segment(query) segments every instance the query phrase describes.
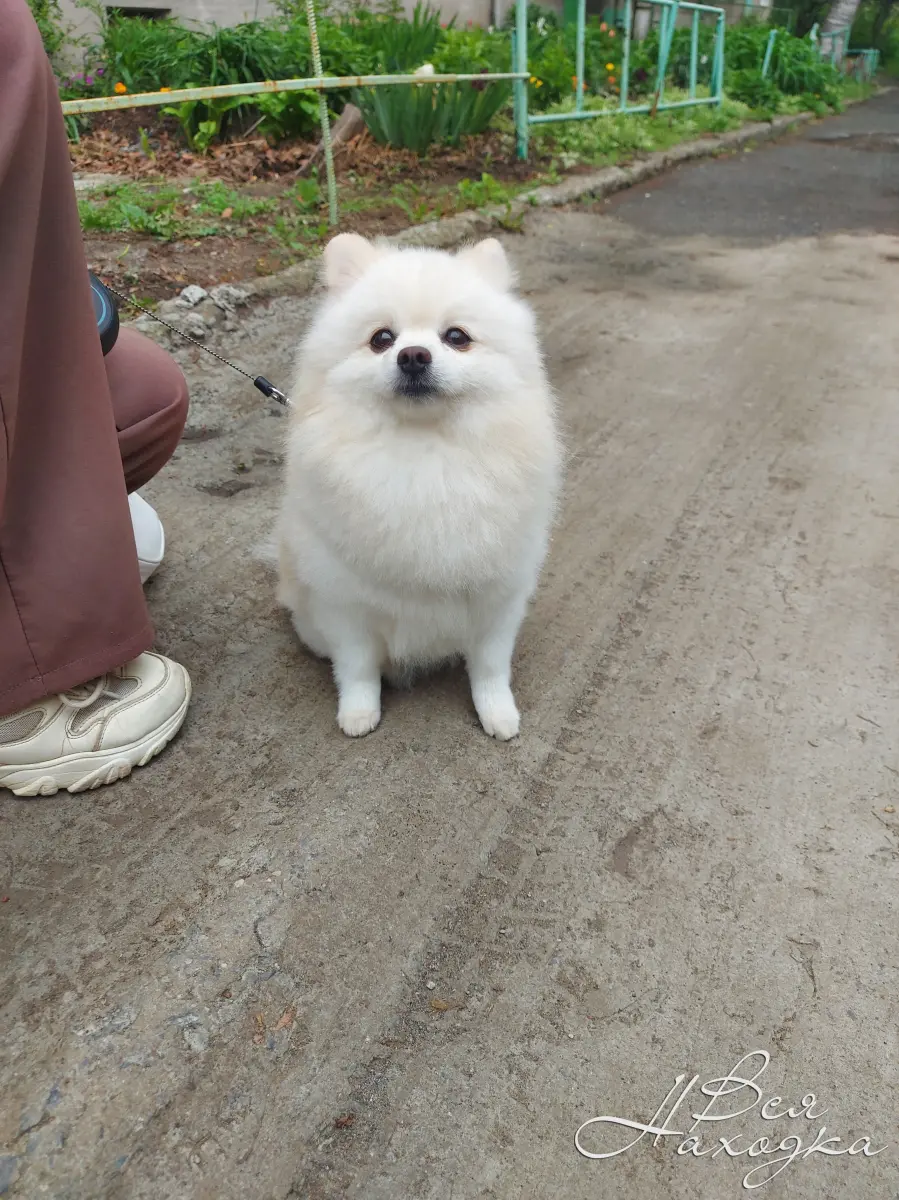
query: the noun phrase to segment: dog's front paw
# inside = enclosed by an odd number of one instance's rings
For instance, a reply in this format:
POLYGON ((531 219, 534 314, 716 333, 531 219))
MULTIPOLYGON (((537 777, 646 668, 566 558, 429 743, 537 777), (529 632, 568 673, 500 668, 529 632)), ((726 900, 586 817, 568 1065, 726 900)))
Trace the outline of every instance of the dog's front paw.
POLYGON ((338 724, 343 733, 350 737, 362 737, 373 731, 379 724, 381 717, 380 709, 342 709, 338 711, 338 724))
POLYGON ((490 736, 500 741, 508 741, 518 736, 520 729, 520 716, 511 691, 507 685, 498 686, 483 685, 473 689, 473 697, 478 715, 484 731, 490 736))

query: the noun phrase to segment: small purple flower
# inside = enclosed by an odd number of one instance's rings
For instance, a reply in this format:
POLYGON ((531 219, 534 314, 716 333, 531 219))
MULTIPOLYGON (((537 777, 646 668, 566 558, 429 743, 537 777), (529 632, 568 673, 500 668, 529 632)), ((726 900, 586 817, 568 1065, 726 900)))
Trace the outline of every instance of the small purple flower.
POLYGON ((97 68, 96 73, 99 76, 103 76, 105 73, 105 68, 101 67, 97 68))
POLYGON ((84 81, 87 86, 93 86, 94 81, 91 75, 86 76, 84 81))

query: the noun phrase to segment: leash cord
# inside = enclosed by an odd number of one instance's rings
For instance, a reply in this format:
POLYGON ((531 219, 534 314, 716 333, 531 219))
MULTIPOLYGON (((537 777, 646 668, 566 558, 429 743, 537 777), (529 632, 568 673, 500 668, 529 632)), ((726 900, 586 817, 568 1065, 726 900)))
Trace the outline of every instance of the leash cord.
POLYGON ((261 393, 284 407, 292 407, 292 403, 288 397, 263 376, 254 376, 157 315, 128 296, 118 291, 104 281, 104 286, 119 299, 155 321, 250 380, 261 393))

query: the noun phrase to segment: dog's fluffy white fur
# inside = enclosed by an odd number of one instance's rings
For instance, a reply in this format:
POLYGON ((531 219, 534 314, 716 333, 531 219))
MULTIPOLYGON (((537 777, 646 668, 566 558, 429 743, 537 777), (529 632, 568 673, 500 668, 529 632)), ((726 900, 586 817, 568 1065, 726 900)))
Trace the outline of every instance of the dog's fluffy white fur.
POLYGON ((519 715, 510 686, 511 654, 545 556, 559 485, 561 458, 553 395, 546 378, 532 312, 514 292, 514 277, 501 244, 492 238, 452 255, 443 251, 387 248, 346 233, 331 240, 324 254, 325 297, 302 342, 288 437, 285 492, 278 530, 280 579, 278 599, 291 613, 298 636, 314 653, 331 660, 338 693, 338 725, 348 736, 366 735, 380 723, 382 674, 390 680, 462 655, 467 666, 475 708, 486 733, 504 741, 519 733, 519 715))

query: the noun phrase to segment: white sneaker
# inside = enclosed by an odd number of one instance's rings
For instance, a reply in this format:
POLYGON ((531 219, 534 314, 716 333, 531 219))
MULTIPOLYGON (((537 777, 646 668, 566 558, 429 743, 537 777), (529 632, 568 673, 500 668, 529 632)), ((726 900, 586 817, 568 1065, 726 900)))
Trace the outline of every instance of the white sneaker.
POLYGON ((181 665, 154 653, 145 653, 121 669, 0 720, 0 788, 6 787, 19 796, 54 795, 61 787, 75 793, 115 782, 130 774, 134 766, 144 766, 172 740, 184 721, 191 693, 190 677, 181 665))
POLYGON ((142 583, 146 583, 160 565, 164 556, 165 546, 165 538, 162 524, 154 508, 135 492, 128 496, 132 523, 139 562, 142 583))

